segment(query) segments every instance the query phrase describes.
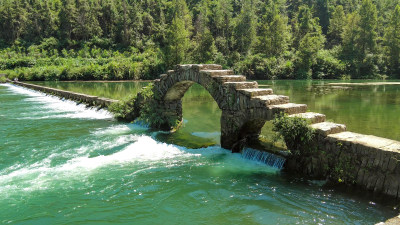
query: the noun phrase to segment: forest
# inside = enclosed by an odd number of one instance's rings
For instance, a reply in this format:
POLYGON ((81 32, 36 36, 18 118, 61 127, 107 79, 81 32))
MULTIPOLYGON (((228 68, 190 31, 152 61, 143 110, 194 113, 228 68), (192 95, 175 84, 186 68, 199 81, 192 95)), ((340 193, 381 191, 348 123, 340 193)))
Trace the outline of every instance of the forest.
POLYGON ((176 64, 193 63, 216 63, 234 69, 236 73, 245 75, 250 79, 400 79, 400 0, 139 0, 0 0, 0 72, 12 79, 17 78, 21 80, 109 80, 132 79, 154 79, 176 64))

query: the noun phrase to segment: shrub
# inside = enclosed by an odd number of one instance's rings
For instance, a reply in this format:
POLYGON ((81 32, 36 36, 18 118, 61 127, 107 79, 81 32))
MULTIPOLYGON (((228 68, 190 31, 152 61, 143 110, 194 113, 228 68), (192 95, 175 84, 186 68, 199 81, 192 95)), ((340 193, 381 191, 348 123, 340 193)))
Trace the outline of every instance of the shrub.
POLYGON ((114 104, 110 105, 109 109, 114 115, 117 119, 126 121, 130 122, 136 120, 149 125, 150 127, 159 129, 168 130, 174 129, 180 122, 177 117, 173 116, 169 116, 164 113, 164 109, 160 101, 160 97, 156 93, 154 87, 152 83, 142 89, 136 96, 132 96, 127 99, 114 104))
POLYGON ((290 60, 291 54, 287 58, 283 56, 278 58, 274 57, 267 58, 261 54, 256 55, 251 55, 247 57, 242 61, 235 64, 235 70, 239 73, 245 75, 251 79, 292 79, 294 72, 294 63, 290 60))
POLYGON ((312 78, 315 79, 340 79, 345 71, 345 64, 338 59, 338 58, 334 56, 330 50, 320 50, 317 54, 316 59, 316 63, 313 64, 311 68, 312 70, 312 78))
POLYGON ((108 107, 108 110, 113 113, 114 117, 120 120, 126 121, 130 122, 134 120, 138 117, 138 115, 135 110, 135 104, 137 96, 138 95, 133 95, 135 96, 130 96, 126 99, 112 104, 108 107))
POLYGON ((0 83, 6 83, 7 80, 5 76, 0 76, 0 83))
POLYGON ((311 152, 314 148, 312 142, 315 135, 315 131, 309 126, 309 122, 305 119, 297 117, 289 117, 282 113, 277 116, 273 121, 273 131, 277 132, 284 140, 287 146, 292 152, 293 154, 298 155, 306 155, 311 152))

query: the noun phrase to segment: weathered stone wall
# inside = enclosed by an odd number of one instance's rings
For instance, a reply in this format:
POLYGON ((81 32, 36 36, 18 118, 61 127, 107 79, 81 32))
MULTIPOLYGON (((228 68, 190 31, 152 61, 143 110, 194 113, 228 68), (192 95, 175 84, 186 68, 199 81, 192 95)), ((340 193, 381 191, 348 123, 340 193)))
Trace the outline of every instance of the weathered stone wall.
POLYGON ((318 133, 315 138, 315 149, 312 149, 310 154, 294 156, 288 158, 286 166, 287 170, 313 178, 320 179, 327 179, 334 183, 342 183, 347 185, 356 186, 366 190, 391 196, 396 198, 400 198, 400 142, 370 135, 366 135, 346 131, 330 134, 318 133))
POLYGON ((63 98, 68 99, 89 105, 89 106, 108 107, 109 105, 118 101, 116 100, 105 98, 78 93, 52 88, 37 85, 16 81, 12 81, 12 83, 21 86, 53 95, 63 98))

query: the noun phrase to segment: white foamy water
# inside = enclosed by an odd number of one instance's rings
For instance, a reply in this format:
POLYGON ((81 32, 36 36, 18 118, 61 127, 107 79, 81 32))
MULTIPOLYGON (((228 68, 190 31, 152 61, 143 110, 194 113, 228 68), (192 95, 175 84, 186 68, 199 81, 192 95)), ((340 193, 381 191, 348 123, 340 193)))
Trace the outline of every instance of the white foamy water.
POLYGON ((25 99, 25 101, 32 102, 41 103, 40 110, 27 115, 20 118, 21 119, 37 119, 60 118, 90 119, 113 119, 112 114, 106 110, 101 109, 99 110, 86 107, 86 105, 82 104, 77 104, 76 102, 69 100, 63 100, 57 97, 49 95, 36 91, 18 86, 9 84, 5 84, 9 89, 13 93, 28 96, 30 97, 25 99), (47 114, 42 116, 41 114, 47 114))
POLYGON ((18 86, 7 83, 6 84, 2 84, 2 86, 4 86, 8 87, 9 92, 17 94, 27 95, 32 97, 44 95, 44 94, 41 93, 36 91, 18 86))
MULTIPOLYGON (((50 149, 48 155, 37 161, 29 161, 4 169, 0 173, 0 195, 47 189, 59 182, 83 179, 102 168, 107 167, 107 170, 112 170, 127 166, 134 172, 145 171, 149 168, 166 168, 184 162, 192 161, 199 167, 205 162, 201 160, 197 162, 198 157, 218 157, 222 156, 227 159, 228 166, 221 168, 217 168, 211 173, 218 174, 228 170, 254 170, 254 165, 244 161, 240 156, 232 154, 228 151, 217 146, 201 149, 189 149, 156 141, 154 137, 157 132, 146 135, 139 135, 149 129, 139 124, 118 124, 112 123, 108 126, 89 131, 89 136, 83 140, 78 146, 60 145, 50 149)), ((89 109, 82 105, 77 105, 71 101, 65 101, 53 96, 48 96, 39 92, 7 84, 11 93, 29 96, 24 101, 33 103, 38 110, 20 116, 24 118, 39 119, 64 117, 69 118, 108 119, 112 116, 106 111, 100 111, 89 109)), ((196 132, 192 135, 211 138, 219 135, 219 133, 196 132)))
POLYGON ((131 123, 129 124, 122 124, 114 125, 110 127, 98 129, 96 131, 92 132, 95 136, 101 136, 114 135, 123 134, 133 131, 131 130, 138 131, 143 131, 148 130, 148 128, 138 124, 131 123))
POLYGON ((223 157, 224 159, 210 173, 217 176, 221 174, 238 171, 245 172, 252 172, 256 170, 269 170, 274 171, 269 168, 261 167, 257 164, 249 162, 242 158, 240 154, 232 154, 228 151, 217 146, 200 149, 189 149, 165 143, 159 142, 148 136, 138 136, 130 135, 118 138, 112 142, 102 142, 97 146, 83 146, 80 153, 77 149, 75 155, 67 154, 70 159, 59 165, 51 166, 51 161, 64 152, 51 154, 48 158, 28 166, 17 168, 8 174, 5 170, 0 172, 0 196, 23 192, 49 189, 53 184, 66 180, 70 181, 84 179, 102 168, 107 168, 107 170, 112 170, 127 166, 132 169, 133 174, 146 171, 153 168, 167 168, 185 162, 193 162, 195 166, 202 166, 206 161, 197 159, 200 157, 210 158, 215 157, 223 157), (130 143, 119 151, 108 155, 101 155, 90 157, 89 154, 81 154, 98 149, 105 149, 123 145, 130 143))
MULTIPOLYGON (((49 162, 56 156, 53 154, 43 161, 35 163, 27 167, 19 168, 8 174, 3 171, 0 174, 0 192, 4 194, 12 189, 14 191, 19 190, 30 191, 42 189, 46 189, 50 184, 57 180, 62 180, 71 177, 87 176, 97 169, 104 167, 111 167, 115 166, 120 167, 132 163, 149 165, 154 163, 169 164, 173 161, 180 159, 194 157, 196 154, 186 152, 176 146, 158 142, 147 136, 135 136, 136 141, 123 148, 122 150, 109 155, 101 155, 93 157, 85 156, 79 156, 73 157, 65 163, 57 166, 51 167, 49 162)), ((114 146, 122 144, 126 144, 127 140, 123 138, 119 138, 113 144, 114 146)), ((111 143, 103 143, 102 147, 113 147, 108 145, 111 143)))

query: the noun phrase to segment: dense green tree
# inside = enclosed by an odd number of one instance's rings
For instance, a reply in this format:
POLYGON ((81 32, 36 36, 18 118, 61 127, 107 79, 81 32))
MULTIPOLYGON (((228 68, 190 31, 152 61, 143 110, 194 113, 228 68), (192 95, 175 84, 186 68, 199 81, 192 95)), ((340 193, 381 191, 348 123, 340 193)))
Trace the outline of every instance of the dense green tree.
POLYGON ((233 23, 232 14, 233 8, 232 4, 230 0, 216 0, 212 9, 212 14, 210 17, 210 30, 215 38, 216 46, 218 51, 229 56, 232 45, 232 38, 231 40, 233 23))
POLYGON ((252 47, 256 40, 256 32, 257 20, 255 16, 255 9, 256 5, 254 0, 249 0, 247 1, 243 1, 241 10, 239 15, 236 19, 234 32, 235 48, 241 55, 247 55, 252 47))
POLYGON ((187 55, 187 51, 189 47, 190 40, 189 38, 190 32, 187 30, 184 19, 177 15, 176 15, 171 24, 168 28, 167 32, 166 43, 167 43, 166 50, 166 58, 167 64, 170 68, 172 65, 179 64, 185 62, 187 55))
POLYGON ((57 21, 56 20, 56 12, 51 10, 49 1, 45 0, 41 1, 37 0, 33 0, 28 8, 27 32, 25 36, 30 40, 35 41, 39 41, 44 38, 55 36, 55 32, 57 28, 56 25, 57 21))
POLYGON ((208 63, 212 62, 214 55, 217 51, 215 45, 214 39, 210 31, 207 28, 198 34, 196 47, 194 50, 194 61, 200 63, 208 63))
POLYGON ((100 0, 100 2, 101 8, 100 8, 98 20, 103 33, 103 36, 108 38, 112 38, 115 36, 116 28, 116 22, 118 15, 117 9, 114 1, 112 0, 100 0))
POLYGON ((343 6, 339 5, 335 7, 335 8, 330 19, 330 21, 328 33, 327 37, 329 46, 330 47, 341 44, 342 42, 342 38, 343 32, 346 22, 345 18, 346 18, 343 8, 343 6))
POLYGON ((73 37, 73 32, 74 28, 76 25, 77 12, 76 5, 74 0, 61 0, 62 3, 59 15, 59 20, 60 26, 59 31, 61 39, 66 40, 71 40, 73 37))
POLYGON ((137 71, 158 71, 166 65, 170 67, 175 63, 188 62, 217 62, 257 78, 288 78, 325 77, 333 78, 335 73, 349 74, 353 78, 379 77, 388 73, 393 77, 399 74, 398 19, 395 9, 400 0, 158 0, 0 0, 0 51, 6 51, 5 58, 14 58, 2 68, 14 68, 20 65, 30 65, 37 61, 28 57, 45 57, 54 56, 75 57, 79 56, 92 57, 98 55, 105 58, 115 55, 133 60, 137 71), (328 42, 324 45, 325 34, 328 42), (151 65, 155 67, 144 69, 151 65))
POLYGON ((184 23, 185 27, 185 29, 191 32, 193 28, 192 21, 192 16, 190 11, 186 3, 186 0, 172 0, 171 4, 172 6, 172 11, 171 15, 174 20, 177 15, 184 23))
POLYGON ((300 42, 299 47, 296 53, 297 57, 297 69, 296 78, 298 79, 302 79, 311 78, 312 73, 311 69, 312 65, 316 62, 316 56, 317 54, 322 48, 325 40, 323 36, 319 34, 312 33, 308 33, 302 38, 300 42))
POLYGON ((355 11, 354 13, 348 14, 346 18, 345 23, 346 24, 343 30, 342 38, 343 42, 343 46, 342 50, 344 58, 348 60, 356 58, 359 53, 359 49, 356 45, 359 37, 359 33, 358 26, 360 18, 358 14, 355 11))
POLYGON ((309 33, 321 33, 321 27, 319 26, 318 19, 313 17, 311 10, 308 6, 304 5, 300 7, 299 8, 297 15, 293 20, 293 34, 294 36, 293 45, 296 49, 298 47, 302 38, 309 33))
POLYGON ((386 29, 385 30, 384 42, 386 55, 387 55, 389 70, 390 73, 393 77, 400 78, 400 5, 397 5, 394 10, 391 17, 390 21, 386 29))
POLYGON ((359 78, 370 77, 377 73, 376 66, 372 65, 376 51, 376 41, 377 35, 376 31, 377 17, 376 7, 371 0, 363 0, 359 11, 348 15, 343 34, 343 41, 342 58, 348 62, 349 68, 349 72, 355 76, 353 77, 359 78))
POLYGON ((0 5, 0 23, 1 21, 0 29, 1 27, 0 37, 9 43, 13 43, 21 37, 26 30, 27 26, 28 16, 27 9, 23 5, 23 1, 4 0, 0 5))
POLYGON ((76 8, 75 27, 73 27, 73 33, 75 38, 79 40, 88 40, 93 37, 100 36, 102 32, 98 19, 98 3, 94 0, 76 0, 76 8))
POLYGON ((368 52, 373 52, 375 51, 377 35, 376 29, 377 21, 377 12, 376 7, 372 1, 373 0, 363 0, 359 12, 360 17, 359 26, 359 37, 357 42, 359 48, 360 46, 362 53, 366 54, 368 52))
POLYGON ((262 53, 269 57, 275 56, 276 57, 284 53, 288 48, 290 40, 290 32, 288 24, 288 18, 281 14, 277 5, 273 5, 273 7, 268 8, 259 25, 259 34, 255 50, 256 53, 262 53))
POLYGON ((124 46, 129 46, 132 44, 136 44, 136 41, 140 38, 139 31, 142 27, 142 23, 139 10, 137 4, 131 4, 126 0, 121 0, 117 6, 118 14, 116 24, 116 40, 124 46))
POLYGON ((322 49, 325 39, 322 33, 321 28, 318 23, 318 18, 314 18, 309 7, 304 5, 304 6, 299 7, 299 11, 295 21, 294 34, 295 35, 294 44, 297 50, 296 53, 297 58, 296 61, 296 69, 297 67, 296 78, 298 79, 311 78, 312 73, 311 68, 312 65, 315 61, 315 57, 319 50, 322 49))
POLYGON ((319 23, 322 29, 323 34, 327 34, 328 32, 329 25, 330 19, 330 4, 331 0, 315 0, 315 11, 314 15, 319 18, 319 23))
POLYGON ((195 47, 193 51, 193 58, 195 62, 203 63, 212 62, 213 56, 216 52, 216 49, 213 36, 208 27, 210 11, 209 6, 210 2, 206 0, 199 2, 198 7, 199 12, 196 21, 195 30, 196 34, 194 38, 195 43, 195 47))

